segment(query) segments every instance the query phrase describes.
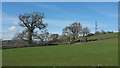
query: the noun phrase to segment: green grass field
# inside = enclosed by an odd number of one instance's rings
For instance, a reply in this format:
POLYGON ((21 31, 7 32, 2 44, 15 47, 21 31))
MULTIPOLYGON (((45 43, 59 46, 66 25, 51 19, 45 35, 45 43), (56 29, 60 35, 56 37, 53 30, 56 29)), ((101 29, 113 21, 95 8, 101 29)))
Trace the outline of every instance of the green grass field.
POLYGON ((84 43, 67 45, 50 46, 38 47, 19 48, 11 49, 7 49, 3 50, 3 65, 6 66, 95 66, 99 64, 99 65, 104 66, 117 66, 118 64, 118 42, 117 38, 113 38, 113 39, 102 40, 98 41, 84 43))
POLYGON ((88 37, 88 39, 98 39, 111 38, 116 37, 117 38, 118 37, 118 33, 108 33, 106 34, 101 34, 93 36, 88 37))

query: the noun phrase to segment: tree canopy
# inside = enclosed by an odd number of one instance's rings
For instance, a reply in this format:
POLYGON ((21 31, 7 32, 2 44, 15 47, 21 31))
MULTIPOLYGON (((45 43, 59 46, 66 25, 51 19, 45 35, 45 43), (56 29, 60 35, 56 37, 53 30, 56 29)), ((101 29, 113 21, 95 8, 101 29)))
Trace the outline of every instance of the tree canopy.
POLYGON ((32 41, 32 39, 34 31, 34 29, 39 28, 41 30, 45 29, 47 26, 47 24, 43 23, 44 14, 39 12, 35 12, 31 13, 30 14, 28 13, 22 14, 24 15, 19 15, 20 24, 19 22, 20 26, 26 27, 28 32, 28 41, 31 45, 32 41))

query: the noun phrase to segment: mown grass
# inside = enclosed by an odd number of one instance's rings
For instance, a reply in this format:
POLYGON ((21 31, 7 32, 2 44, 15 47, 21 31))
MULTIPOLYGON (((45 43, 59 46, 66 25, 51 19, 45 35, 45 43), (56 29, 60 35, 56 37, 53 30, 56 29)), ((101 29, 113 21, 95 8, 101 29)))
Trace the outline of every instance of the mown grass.
POLYGON ((84 43, 67 45, 50 46, 40 47, 34 47, 24 48, 8 49, 3 50, 3 66, 95 66, 99 64, 99 65, 106 66, 114 66, 118 65, 118 42, 117 38, 113 38, 113 39, 102 40, 98 41, 84 43))

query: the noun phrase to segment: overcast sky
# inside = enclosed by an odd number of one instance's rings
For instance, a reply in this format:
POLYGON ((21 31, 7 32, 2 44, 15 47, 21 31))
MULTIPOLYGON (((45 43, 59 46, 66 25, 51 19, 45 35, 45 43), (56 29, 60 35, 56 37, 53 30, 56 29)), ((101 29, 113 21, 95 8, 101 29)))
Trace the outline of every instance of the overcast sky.
POLYGON ((84 27, 86 26, 91 30, 89 31, 94 32, 94 25, 96 20, 98 23, 98 29, 99 31, 103 30, 108 31, 117 31, 118 29, 118 3, 116 2, 70 2, 51 2, 47 3, 43 2, 12 2, 6 3, 8 2, 3 2, 2 5, 2 14, 3 18, 2 25, 2 30, 3 28, 2 35, 3 33, 2 39, 11 39, 14 35, 22 30, 24 30, 24 28, 20 27, 18 24, 19 21, 18 16, 21 14, 26 13, 30 13, 35 12, 35 11, 44 13, 45 16, 44 21, 45 23, 49 23, 48 24, 47 30, 51 33, 56 33, 60 34, 62 33, 62 29, 66 26, 76 21, 80 22, 83 26, 84 27))

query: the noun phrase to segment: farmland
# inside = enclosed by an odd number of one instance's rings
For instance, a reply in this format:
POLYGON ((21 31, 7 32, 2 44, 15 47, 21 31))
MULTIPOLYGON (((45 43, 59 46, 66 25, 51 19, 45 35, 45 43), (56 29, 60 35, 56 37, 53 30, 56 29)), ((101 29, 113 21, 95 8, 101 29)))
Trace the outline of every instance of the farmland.
POLYGON ((112 38, 110 39, 102 40, 90 42, 83 43, 71 44, 62 45, 52 46, 36 47, 20 48, 11 49, 7 49, 3 50, 3 65, 6 66, 95 66, 99 64, 99 65, 106 66, 114 66, 118 65, 118 39, 116 38, 112 38))

